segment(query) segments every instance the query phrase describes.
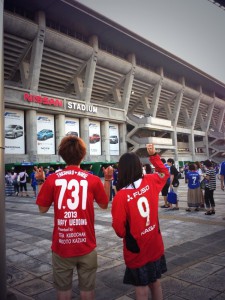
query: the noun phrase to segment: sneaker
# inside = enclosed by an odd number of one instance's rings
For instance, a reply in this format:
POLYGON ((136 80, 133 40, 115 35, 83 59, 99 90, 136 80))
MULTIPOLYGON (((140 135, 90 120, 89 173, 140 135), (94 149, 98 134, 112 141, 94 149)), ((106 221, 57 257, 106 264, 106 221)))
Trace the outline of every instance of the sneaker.
POLYGON ((212 214, 211 211, 207 211, 206 213, 205 211, 205 215, 211 215, 212 214))
POLYGON ((169 206, 165 205, 163 205, 159 207, 163 208, 169 208, 169 206))
POLYGON ((186 209, 187 212, 191 212, 191 209, 189 208, 186 209))

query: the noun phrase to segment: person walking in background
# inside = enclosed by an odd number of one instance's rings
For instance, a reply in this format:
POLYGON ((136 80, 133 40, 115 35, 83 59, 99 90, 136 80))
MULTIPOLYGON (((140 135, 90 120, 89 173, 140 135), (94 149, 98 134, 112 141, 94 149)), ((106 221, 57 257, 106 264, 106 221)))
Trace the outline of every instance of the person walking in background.
POLYGON ((204 175, 205 180, 206 178, 205 191, 205 203, 207 211, 206 211, 205 215, 210 215, 215 214, 215 206, 214 195, 214 191, 216 188, 216 173, 210 160, 206 160, 204 163, 204 165, 206 168, 206 175, 204 175))
POLYGON ((103 170, 105 181, 103 186, 101 179, 97 176, 91 174, 81 169, 80 165, 86 154, 86 146, 83 140, 79 137, 70 135, 63 138, 59 146, 58 153, 67 164, 66 168, 60 172, 52 174, 45 179, 43 169, 38 169, 36 173, 36 179, 38 183, 39 190, 36 202, 41 213, 46 213, 53 203, 54 207, 54 227, 52 241, 52 256, 53 276, 54 284, 57 290, 57 300, 68 300, 72 298, 72 291, 73 269, 77 269, 80 293, 81 300, 94 300, 94 294, 97 265, 96 241, 94 225, 94 201, 98 204, 101 209, 107 209, 108 205, 110 190, 110 184, 112 180, 113 172, 113 168, 109 167, 103 170))
POLYGON ((172 208, 172 204, 170 202, 170 209, 175 210, 179 210, 178 203, 178 192, 179 182, 178 177, 179 173, 174 164, 174 160, 171 158, 170 157, 167 161, 167 163, 170 168, 170 190, 173 190, 177 195, 177 201, 174 208, 173 206, 172 208))
POLYGON ((160 280, 161 274, 167 271, 163 242, 159 226, 158 213, 158 208, 159 194, 169 177, 169 172, 160 159, 159 155, 157 155, 153 143, 146 146, 150 157, 150 161, 155 168, 155 173, 143 175, 142 165, 138 156, 133 152, 123 154, 119 160, 118 169, 118 191, 112 203, 112 226, 117 235, 123 239, 123 253, 126 267, 123 284, 132 284, 135 288, 136 300, 147 300, 150 289, 153 300, 162 300, 163 298, 160 280))
POLYGON ((200 188, 201 198, 201 202, 200 207, 203 208, 205 207, 204 194, 204 190, 201 185, 201 181, 205 179, 203 179, 203 174, 202 167, 200 162, 197 161, 193 164, 195 164, 196 170, 198 173, 200 177, 200 188))
POLYGON ((112 194, 113 198, 115 196, 117 192, 117 188, 118 174, 118 165, 116 165, 118 164, 114 165, 113 170, 113 179, 112 186, 113 196, 112 194))
POLYGON ((20 196, 29 196, 27 192, 27 178, 29 177, 27 173, 25 168, 23 168, 21 172, 19 174, 19 178, 20 192, 20 196))
POLYGON ((187 183, 187 174, 189 170, 189 168, 188 164, 185 164, 184 169, 184 170, 185 183, 187 183))
POLYGON ((93 169, 92 171, 93 165, 90 165, 88 169, 88 173, 93 174, 94 174, 93 169))
POLYGON ((223 190, 224 192, 225 186, 225 162, 224 160, 221 164, 219 173, 220 177, 221 185, 221 190, 223 190))
POLYGON ((50 175, 55 173, 55 171, 53 167, 51 167, 50 166, 49 171, 46 177, 50 176, 50 175))
POLYGON ((145 168, 146 174, 152 174, 152 172, 153 174, 152 169, 150 164, 145 164, 145 168))
POLYGON ((57 166, 57 170, 56 168, 55 173, 62 171, 62 167, 61 166, 57 166))
MULTIPOLYGON (((170 205, 167 200, 167 197, 170 185, 170 178, 168 178, 165 184, 162 189, 161 193, 163 197, 164 201, 164 205, 161 206, 161 208, 169 208, 170 206, 170 205)), ((170 171, 170 166, 167 164, 165 159, 163 158, 161 158, 162 163, 167 167, 168 171, 170 171)))
POLYGON ((37 166, 35 166, 34 165, 33 170, 30 176, 31 180, 31 186, 33 190, 34 194, 34 198, 36 198, 38 192, 37 189, 37 183, 35 175, 37 170, 37 166))
MULTIPOLYGON (((225 161, 223 161, 220 166, 219 175, 220 175, 221 189, 223 192, 225 189, 225 161)), ((223 217, 223 220, 225 220, 225 217, 223 217)))
POLYGON ((9 169, 6 173, 5 178, 5 190, 6 196, 12 196, 14 192, 13 179, 13 178, 12 174, 10 170, 9 169))
POLYGON ((146 166, 144 165, 142 165, 142 170, 144 176, 146 173, 146 166))
POLYGON ((187 174, 188 191, 187 194, 187 203, 188 209, 187 207, 186 211, 191 212, 191 208, 193 208, 196 210, 194 211, 199 211, 199 208, 201 204, 201 199, 200 180, 200 176, 196 168, 195 164, 190 164, 189 167, 189 171, 187 174))
POLYGON ((19 188, 18 175, 17 171, 13 168, 11 172, 12 173, 13 185, 14 189, 14 193, 17 197, 19 194, 19 188))

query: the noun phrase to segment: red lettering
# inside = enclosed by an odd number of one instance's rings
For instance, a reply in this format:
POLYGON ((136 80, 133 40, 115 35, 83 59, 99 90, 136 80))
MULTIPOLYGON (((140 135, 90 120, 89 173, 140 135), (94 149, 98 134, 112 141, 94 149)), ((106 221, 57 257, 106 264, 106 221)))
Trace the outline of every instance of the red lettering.
POLYGON ((49 101, 48 97, 43 97, 42 100, 42 104, 47 105, 49 105, 49 101))
POLYGON ((34 101, 32 102, 38 103, 42 103, 42 97, 40 96, 33 96, 34 101))
POLYGON ((63 100, 56 99, 52 98, 44 97, 38 95, 34 95, 26 93, 24 93, 24 100, 30 102, 38 103, 40 104, 47 105, 52 106, 50 105, 57 107, 63 107, 63 100))
POLYGON ((63 101, 58 99, 56 99, 55 102, 55 106, 63 107, 63 101))
POLYGON ((24 93, 24 100, 29 101, 27 102, 32 102, 32 95, 28 94, 29 93, 24 93))
POLYGON ((49 105, 53 105, 54 107, 55 101, 55 100, 51 98, 49 100, 49 105))

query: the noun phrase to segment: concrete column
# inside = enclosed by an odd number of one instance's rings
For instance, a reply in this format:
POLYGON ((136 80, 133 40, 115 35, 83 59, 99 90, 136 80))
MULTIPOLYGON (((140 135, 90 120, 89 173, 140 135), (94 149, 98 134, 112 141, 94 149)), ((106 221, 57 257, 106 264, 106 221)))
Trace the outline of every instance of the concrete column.
POLYGON ((1 112, 0 127, 0 169, 1 167, 0 178, 1 191, 0 196, 0 299, 5 300, 7 299, 6 271, 6 244, 5 223, 5 192, 4 188, 5 182, 5 169, 4 165, 5 151, 4 126, 5 128, 4 119, 4 73, 3 50, 4 41, 3 26, 3 20, 4 4, 4 0, 0 0, 0 47, 1 51, 0 58, 0 108, 1 112))
POLYGON ((178 149, 177 138, 177 134, 176 130, 173 132, 171 132, 171 137, 173 141, 173 145, 175 146, 174 155, 174 160, 177 161, 178 161, 178 149))
POLYGON ((102 139, 102 155, 104 155, 106 161, 110 161, 110 151, 109 134, 109 121, 104 121, 102 122, 101 123, 101 129, 102 135, 101 133, 102 139))
POLYGON ((127 131, 126 125, 124 122, 123 124, 119 124, 119 134, 120 140, 119 138, 120 151, 120 155, 121 155, 127 152, 127 145, 126 141, 127 131))
POLYGON ((35 162, 37 161, 37 117, 36 110, 28 110, 26 113, 26 142, 27 148, 26 146, 28 157, 29 155, 29 160, 35 162))
MULTIPOLYGON (((56 130, 55 133, 56 149, 56 154, 58 154, 58 148, 60 143, 62 139, 65 135, 65 115, 61 114, 60 115, 56 115, 55 120, 55 126, 56 130)), ((60 156, 58 159, 60 161, 62 160, 60 156)))
POLYGON ((201 114, 200 118, 201 118, 200 124, 202 131, 206 131, 206 133, 209 129, 209 128, 212 118, 213 111, 215 103, 215 97, 214 100, 208 107, 208 108, 207 112, 205 116, 201 114))
POLYGON ((136 62, 136 58, 134 54, 130 54, 128 57, 128 60, 131 62, 132 66, 131 70, 130 71, 126 76, 125 81, 123 93, 122 97, 123 107, 127 113, 127 111, 129 106, 130 97, 132 90, 133 83, 135 72, 136 62))
POLYGON ((208 159, 209 157, 209 146, 208 135, 207 133, 205 137, 203 137, 203 141, 206 148, 206 155, 208 159))
POLYGON ((191 134, 189 136, 188 134, 189 148, 190 153, 191 151, 192 161, 194 161, 196 160, 195 151, 195 145, 194 138, 194 134, 193 130, 191 130, 191 134))
POLYGON ((172 117, 172 121, 171 119, 173 126, 175 126, 176 128, 178 120, 180 112, 181 105, 183 97, 184 92, 184 88, 182 88, 177 94, 175 101, 174 111, 173 112, 172 117))
POLYGON ((36 17, 39 25, 39 28, 37 36, 33 43, 31 55, 31 58, 29 71, 29 75, 26 88, 33 90, 38 91, 41 67, 43 52, 44 46, 45 32, 46 28, 45 17, 45 13, 43 12, 38 12, 36 17))
POLYGON ((152 102, 151 109, 150 113, 152 117, 156 117, 158 106, 160 95, 162 87, 163 78, 161 78, 155 86, 154 89, 153 97, 152 102))
POLYGON ((192 113, 192 116, 190 120, 191 124, 191 127, 194 129, 195 124, 198 112, 198 110, 200 102, 200 98, 198 98, 195 102, 192 113))
POLYGON ((91 43, 93 47, 93 53, 87 64, 85 75, 84 85, 82 95, 82 97, 86 103, 90 103, 93 84, 96 66, 97 64, 98 45, 98 38, 95 36, 93 36, 90 41, 90 45, 91 43))
POLYGON ((89 118, 88 118, 85 117, 80 120, 80 129, 81 137, 84 141, 86 145, 87 149, 87 153, 85 159, 85 160, 90 161, 90 155, 89 138, 89 118))
MULTIPOLYGON (((216 129, 220 132, 222 127, 224 117, 225 113, 225 108, 224 108, 222 109, 221 109, 217 123, 216 129)), ((210 119, 211 121, 211 118, 210 119)))

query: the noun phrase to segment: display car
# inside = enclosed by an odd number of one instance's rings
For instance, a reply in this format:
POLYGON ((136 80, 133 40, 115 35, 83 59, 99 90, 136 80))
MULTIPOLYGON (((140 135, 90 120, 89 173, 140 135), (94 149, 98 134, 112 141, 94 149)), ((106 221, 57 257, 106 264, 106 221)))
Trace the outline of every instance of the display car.
POLYGON ((91 143, 95 143, 100 141, 100 139, 101 139, 99 134, 94 134, 90 136, 89 137, 89 142, 91 143))
POLYGON ((6 126, 5 131, 5 138, 10 138, 15 139, 21 136, 23 136, 23 127, 19 125, 15 125, 11 124, 11 125, 6 126))
POLYGON ((53 137, 53 131, 49 129, 43 129, 37 133, 37 139, 40 140, 46 140, 53 137))
POLYGON ((77 136, 78 138, 78 132, 70 131, 66 133, 66 136, 73 135, 73 136, 77 136))
POLYGON ((112 136, 110 136, 110 144, 117 144, 118 142, 118 137, 114 135, 112 136))

